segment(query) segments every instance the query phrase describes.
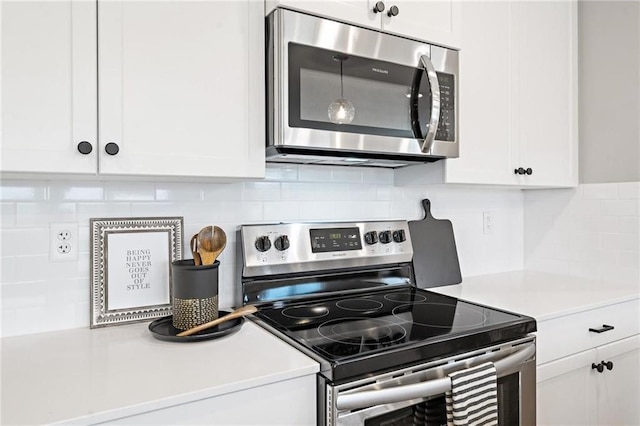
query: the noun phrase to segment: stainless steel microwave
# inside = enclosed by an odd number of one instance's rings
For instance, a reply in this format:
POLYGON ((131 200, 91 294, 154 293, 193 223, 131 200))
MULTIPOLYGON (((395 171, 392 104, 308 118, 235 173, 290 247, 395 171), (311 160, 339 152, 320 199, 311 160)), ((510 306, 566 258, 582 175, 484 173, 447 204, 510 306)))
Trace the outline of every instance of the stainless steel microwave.
POLYGON ((396 167, 459 156, 458 108, 459 84, 458 77, 458 51, 285 9, 276 9, 267 18, 266 28, 267 34, 267 161, 278 162, 396 167))

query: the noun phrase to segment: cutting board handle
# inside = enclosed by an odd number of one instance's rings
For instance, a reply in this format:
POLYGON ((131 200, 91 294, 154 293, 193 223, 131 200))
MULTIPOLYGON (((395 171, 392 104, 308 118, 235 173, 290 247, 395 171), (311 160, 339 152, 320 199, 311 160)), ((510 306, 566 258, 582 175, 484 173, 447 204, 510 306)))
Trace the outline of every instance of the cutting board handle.
POLYGON ((431 203, 429 199, 423 199, 422 202, 423 208, 425 213, 424 218, 425 219, 427 219, 431 214, 430 207, 431 209, 431 203))

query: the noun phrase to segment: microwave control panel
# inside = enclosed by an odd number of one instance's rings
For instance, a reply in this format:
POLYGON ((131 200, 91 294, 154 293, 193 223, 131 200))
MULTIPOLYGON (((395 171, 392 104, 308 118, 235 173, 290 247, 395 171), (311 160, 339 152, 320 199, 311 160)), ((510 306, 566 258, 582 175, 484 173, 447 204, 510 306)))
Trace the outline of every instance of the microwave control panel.
POLYGON ((437 72, 438 81, 440 89, 440 98, 441 104, 438 128, 436 134, 436 139, 442 141, 456 141, 455 128, 455 80, 454 75, 445 73, 437 72))

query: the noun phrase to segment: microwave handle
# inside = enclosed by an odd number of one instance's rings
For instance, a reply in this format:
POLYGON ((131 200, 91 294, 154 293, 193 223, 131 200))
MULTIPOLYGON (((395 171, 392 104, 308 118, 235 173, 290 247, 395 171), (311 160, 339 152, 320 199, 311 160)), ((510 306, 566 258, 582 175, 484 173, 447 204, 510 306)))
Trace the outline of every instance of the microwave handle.
MULTIPOLYGON (((413 384, 378 390, 372 390, 338 396, 336 402, 337 409, 344 410, 354 410, 381 404, 386 404, 433 396, 443 394, 451 390, 451 381, 449 377, 441 378, 413 384)), ((532 343, 523 347, 516 352, 504 358, 494 362, 498 378, 505 372, 511 370, 524 362, 534 355, 536 351, 535 344, 532 343)), ((486 360, 485 356, 480 356, 475 359, 467 360, 473 363, 486 360)))
POLYGON ((440 109, 441 104, 440 97, 440 90, 437 75, 433 64, 427 55, 422 55, 420 61, 426 72, 428 77, 432 95, 431 97, 432 101, 431 106, 431 116, 429 124, 429 128, 421 147, 421 151, 424 153, 428 153, 431 149, 435 138, 439 123, 440 109))

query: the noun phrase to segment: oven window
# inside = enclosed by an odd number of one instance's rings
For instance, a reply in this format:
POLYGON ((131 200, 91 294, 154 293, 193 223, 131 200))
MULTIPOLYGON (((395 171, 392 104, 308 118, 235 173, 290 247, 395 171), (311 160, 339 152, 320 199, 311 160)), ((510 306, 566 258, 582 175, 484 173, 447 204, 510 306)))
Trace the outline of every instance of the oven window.
MULTIPOLYGON (((386 413, 382 415, 371 418, 365 420, 365 426, 389 426, 412 425, 434 426, 447 425, 445 396, 441 396, 412 406, 386 413)), ((520 405, 519 374, 515 373, 510 375, 499 378, 497 382, 498 416, 498 424, 506 426, 516 425, 520 424, 520 405)))
POLYGON ((422 137, 430 118, 431 108, 431 94, 428 81, 422 69, 362 57, 345 55, 340 52, 302 45, 290 42, 288 46, 289 100, 289 126, 342 132, 411 138, 422 137), (330 105, 341 97, 350 100, 355 109, 355 116, 350 123, 336 124, 330 120, 328 111, 330 105))

